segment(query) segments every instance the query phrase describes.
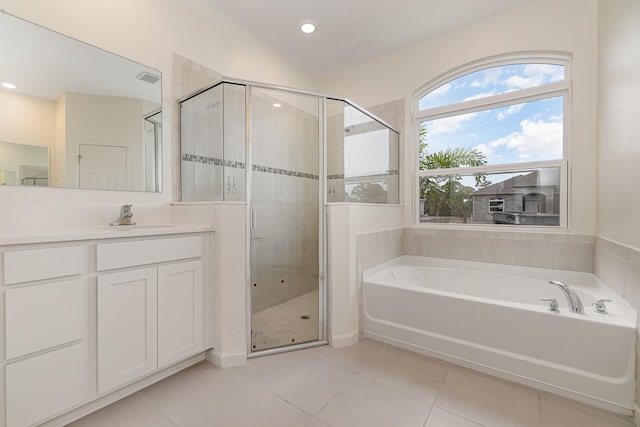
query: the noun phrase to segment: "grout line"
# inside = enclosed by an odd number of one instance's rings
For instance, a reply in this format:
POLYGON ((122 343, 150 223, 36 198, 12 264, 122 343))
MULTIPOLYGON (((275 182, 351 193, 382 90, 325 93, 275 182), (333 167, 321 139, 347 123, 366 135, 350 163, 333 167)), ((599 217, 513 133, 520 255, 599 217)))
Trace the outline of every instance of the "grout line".
POLYGON ((544 425, 543 419, 542 402, 542 394, 539 390, 537 393, 538 407, 539 413, 540 427, 543 427, 544 425))
POLYGON ((141 395, 141 397, 150 404, 155 411, 163 418, 168 421, 171 425, 175 427, 179 427, 178 424, 174 423, 172 419, 167 416, 153 401, 146 396, 143 392, 144 388, 136 393, 141 395))

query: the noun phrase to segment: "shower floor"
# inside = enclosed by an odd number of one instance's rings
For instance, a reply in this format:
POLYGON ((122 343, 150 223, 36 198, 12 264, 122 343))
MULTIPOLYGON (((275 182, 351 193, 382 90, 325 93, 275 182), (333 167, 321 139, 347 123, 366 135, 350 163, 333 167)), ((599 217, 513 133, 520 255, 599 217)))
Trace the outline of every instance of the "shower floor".
POLYGON ((319 331, 318 310, 318 290, 314 290, 285 302, 256 313, 252 317, 252 350, 255 351, 318 340, 319 331))

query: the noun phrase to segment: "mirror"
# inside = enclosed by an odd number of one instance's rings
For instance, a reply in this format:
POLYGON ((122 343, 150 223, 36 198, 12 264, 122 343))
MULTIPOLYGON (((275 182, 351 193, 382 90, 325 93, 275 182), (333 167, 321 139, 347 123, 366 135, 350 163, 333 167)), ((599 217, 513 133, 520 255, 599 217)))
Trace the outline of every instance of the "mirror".
POLYGON ((134 191, 161 191, 161 72, 23 20, 0 10, 0 126, 0 184, 134 191))

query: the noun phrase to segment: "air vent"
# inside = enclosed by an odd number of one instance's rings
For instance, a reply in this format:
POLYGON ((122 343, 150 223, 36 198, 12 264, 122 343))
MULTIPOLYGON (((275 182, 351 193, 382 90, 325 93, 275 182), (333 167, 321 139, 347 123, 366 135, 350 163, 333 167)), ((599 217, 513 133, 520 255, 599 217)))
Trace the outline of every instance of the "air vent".
POLYGON ((160 78, 157 76, 147 72, 141 72, 135 77, 138 79, 145 82, 152 84, 156 83, 160 78))

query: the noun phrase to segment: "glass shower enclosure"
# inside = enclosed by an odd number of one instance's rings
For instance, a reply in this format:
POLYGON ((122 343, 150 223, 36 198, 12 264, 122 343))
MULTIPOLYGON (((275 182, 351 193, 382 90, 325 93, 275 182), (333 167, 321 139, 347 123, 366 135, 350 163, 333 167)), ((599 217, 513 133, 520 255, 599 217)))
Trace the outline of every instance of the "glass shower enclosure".
POLYGON ((326 239, 324 206, 330 201, 352 201, 353 197, 362 197, 358 201, 368 203, 398 203, 398 133, 348 102, 305 92, 259 84, 226 79, 180 100, 181 154, 181 201, 247 202, 248 254, 246 284, 249 293, 247 315, 250 326, 248 333, 250 356, 327 343, 325 264, 326 239), (360 155, 366 156, 364 163, 356 159, 360 155), (327 170, 334 171, 329 178, 327 170))

